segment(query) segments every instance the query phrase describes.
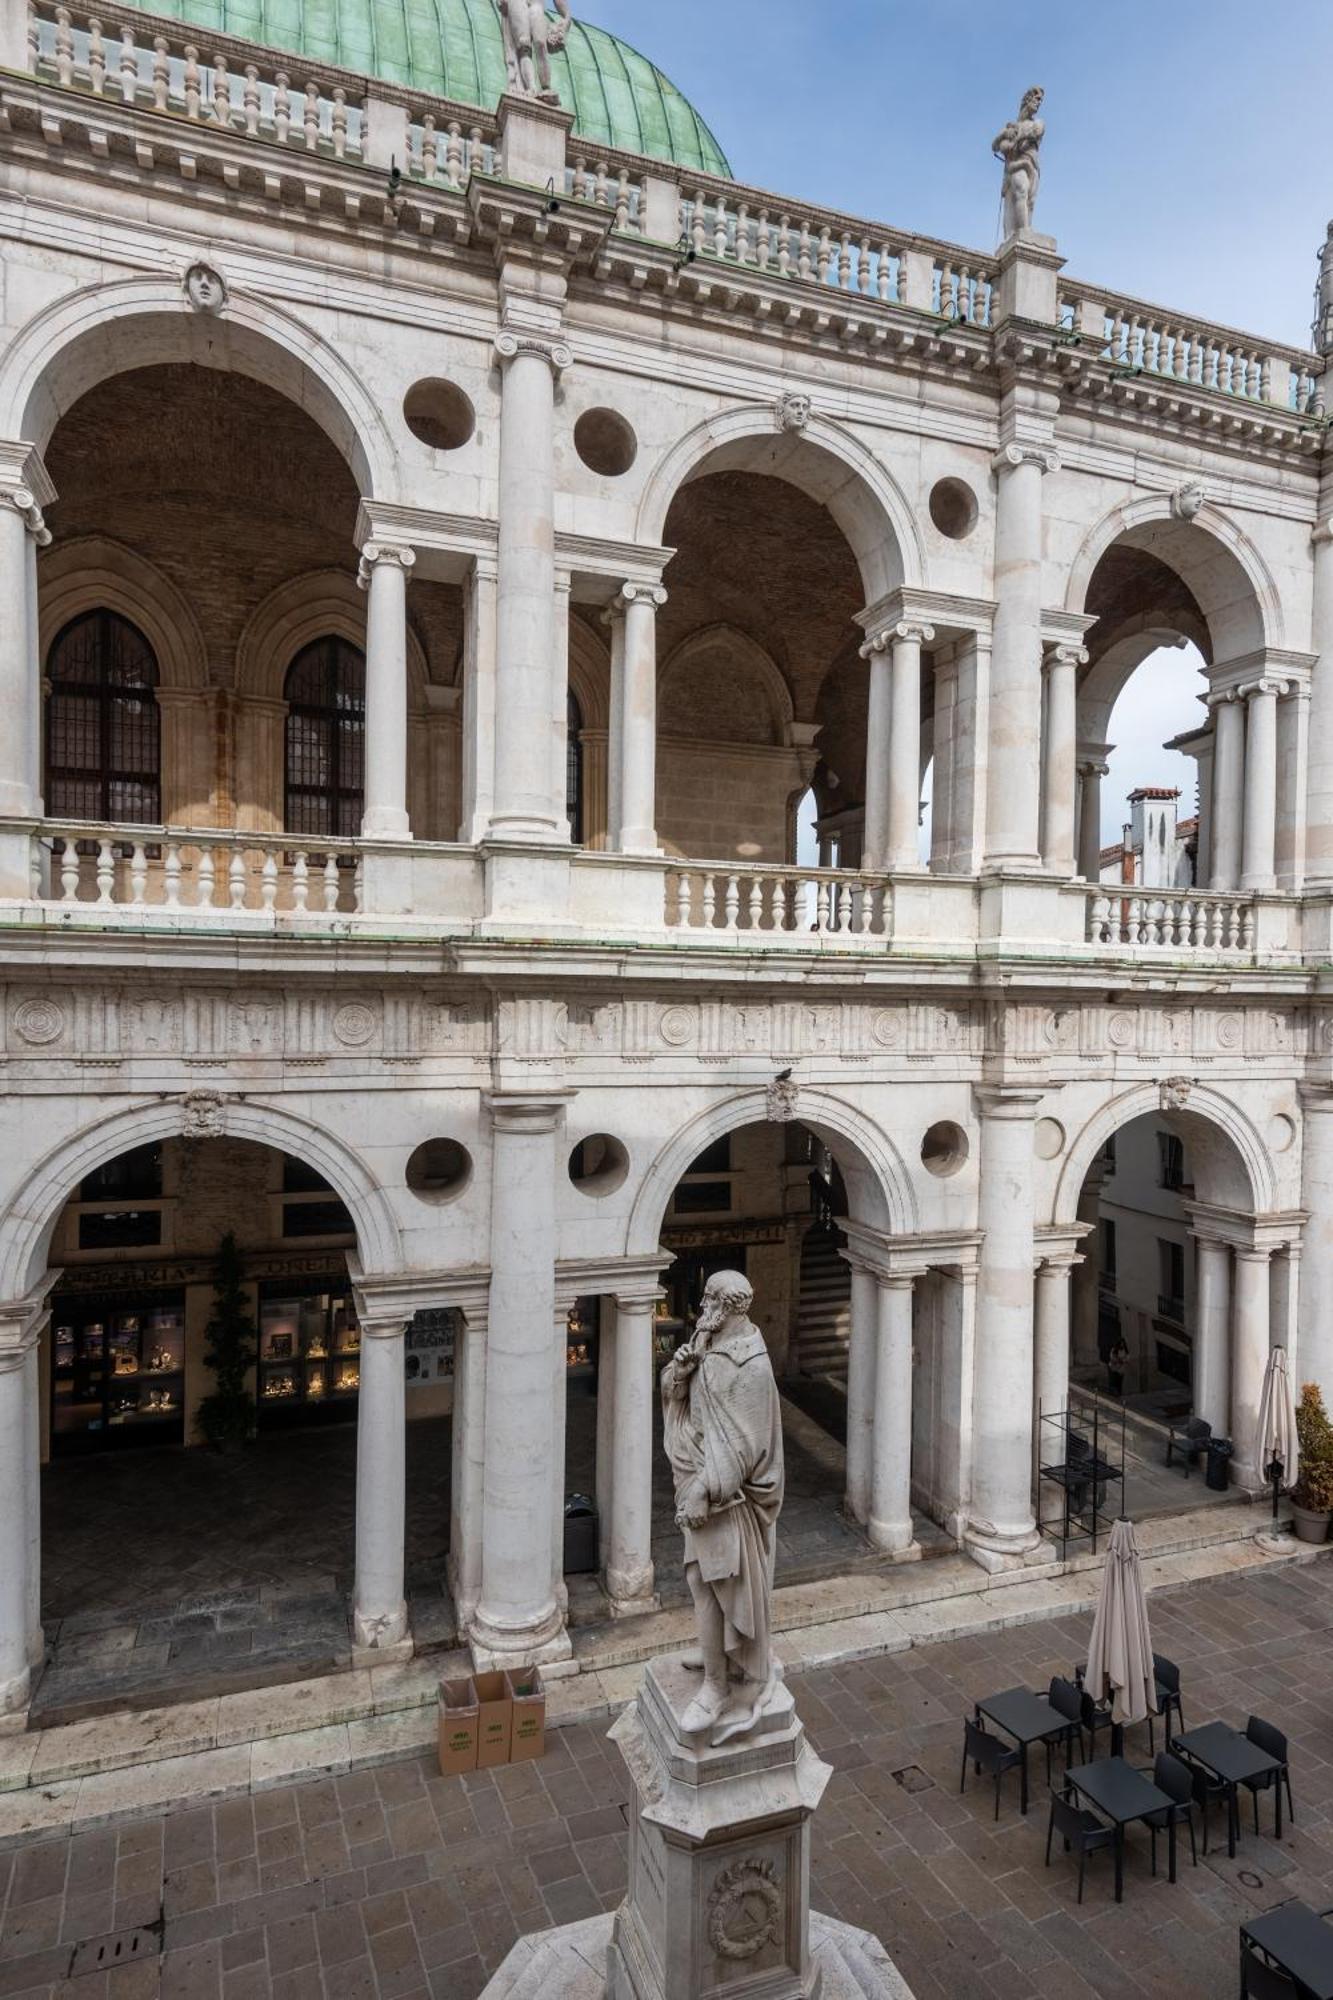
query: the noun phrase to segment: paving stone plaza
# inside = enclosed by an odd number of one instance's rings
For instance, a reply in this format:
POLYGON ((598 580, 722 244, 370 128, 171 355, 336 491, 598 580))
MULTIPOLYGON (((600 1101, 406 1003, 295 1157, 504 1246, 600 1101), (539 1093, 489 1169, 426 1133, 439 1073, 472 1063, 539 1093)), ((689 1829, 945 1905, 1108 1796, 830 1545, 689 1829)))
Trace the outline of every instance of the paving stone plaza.
MULTIPOLYGON (((1327 1560, 1254 1579, 1216 1580, 1152 1599, 1154 1641, 1182 1666, 1187 1718, 1278 1714, 1292 1741, 1296 1820, 1276 1845, 1266 1804, 1258 1839, 1248 1817, 1234 1863, 1214 1812, 1211 1851, 1195 1870, 1184 1856, 1177 1885, 1149 1877, 1147 1836, 1131 1840, 1124 1904, 1112 1901, 1108 1855, 1094 1857, 1081 1910, 1071 1863, 1042 1867, 1046 1819, 1039 1802, 1020 1820, 1015 1781, 1008 1779, 998 1825, 985 1782, 957 1796, 961 1721, 974 1699, 1004 1685, 1042 1686, 1085 1654, 1089 1619, 1056 1619, 792 1678, 801 1713, 835 1776, 815 1822, 813 1895, 820 1907, 881 1935, 918 2000, 980 1995, 1058 2000, 1202 2000, 1235 1990, 1237 1922, 1293 1894, 1321 1909, 1333 1901, 1333 1707, 1326 1668, 1333 1639, 1333 1575, 1327 1560)), ((627 1774, 602 1724, 560 1729, 540 1764, 445 1780, 425 1756, 0 1851, 0 1993, 14 2000, 356 2000, 474 2000, 519 1934, 613 1908, 625 1892, 627 1774), (80 1941, 160 1923, 164 1954, 121 1969, 66 1977, 80 1941)), ((1133 1731, 1128 1754, 1147 1762, 1146 1731, 1133 1731)))

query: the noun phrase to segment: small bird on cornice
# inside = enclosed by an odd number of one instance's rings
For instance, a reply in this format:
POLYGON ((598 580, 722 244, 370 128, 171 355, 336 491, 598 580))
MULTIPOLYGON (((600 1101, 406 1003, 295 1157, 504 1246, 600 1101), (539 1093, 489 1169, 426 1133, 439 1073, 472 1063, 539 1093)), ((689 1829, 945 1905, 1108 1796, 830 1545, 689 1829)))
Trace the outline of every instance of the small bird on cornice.
POLYGON ((788 1067, 777 1074, 775 1078, 775 1082, 782 1083, 792 1080, 793 1072, 793 1067, 788 1067))

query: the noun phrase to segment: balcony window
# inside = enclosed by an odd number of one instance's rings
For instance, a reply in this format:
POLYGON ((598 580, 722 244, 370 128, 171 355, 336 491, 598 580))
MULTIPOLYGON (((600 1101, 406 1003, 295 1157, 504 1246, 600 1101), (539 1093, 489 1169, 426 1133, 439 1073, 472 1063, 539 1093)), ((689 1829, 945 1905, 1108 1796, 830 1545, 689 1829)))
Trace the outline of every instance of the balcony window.
POLYGON ((52 645, 47 662, 48 697, 47 704, 45 794, 47 811, 54 818, 156 825, 161 819, 160 720, 157 698, 158 666, 149 642, 135 626, 112 611, 100 609, 82 615, 63 628, 52 645))
POLYGON ((584 783, 582 731, 583 723, 579 703, 571 690, 567 697, 566 782, 566 812, 569 822, 572 842, 577 845, 583 843, 584 783))
POLYGON ((290 833, 339 840, 355 838, 359 834, 364 804, 365 662, 361 651, 340 637, 328 637, 306 647, 294 658, 286 677, 284 692, 288 708, 285 745, 285 826, 290 833))

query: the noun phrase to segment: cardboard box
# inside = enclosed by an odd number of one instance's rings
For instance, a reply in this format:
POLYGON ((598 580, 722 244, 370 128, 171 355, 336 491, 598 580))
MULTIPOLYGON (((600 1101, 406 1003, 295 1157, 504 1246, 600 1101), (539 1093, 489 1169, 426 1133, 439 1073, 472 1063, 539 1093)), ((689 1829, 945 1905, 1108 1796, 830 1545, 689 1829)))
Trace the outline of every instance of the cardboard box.
POLYGON ((479 1706, 478 1742, 476 1768, 483 1769, 505 1764, 509 1761, 511 1742, 512 1702, 508 1690, 506 1674, 501 1670, 475 1675, 473 1679, 479 1706))
POLYGON ((512 1706, 511 1742, 510 1762, 517 1763, 541 1758, 544 1754, 546 1698, 540 1670, 533 1668, 506 1672, 506 1679, 512 1706))
POLYGON ((470 1678, 441 1681, 439 1693, 438 1726, 438 1758, 441 1775, 451 1775, 473 1771, 477 1768, 479 1736, 479 1702, 476 1689, 470 1678))

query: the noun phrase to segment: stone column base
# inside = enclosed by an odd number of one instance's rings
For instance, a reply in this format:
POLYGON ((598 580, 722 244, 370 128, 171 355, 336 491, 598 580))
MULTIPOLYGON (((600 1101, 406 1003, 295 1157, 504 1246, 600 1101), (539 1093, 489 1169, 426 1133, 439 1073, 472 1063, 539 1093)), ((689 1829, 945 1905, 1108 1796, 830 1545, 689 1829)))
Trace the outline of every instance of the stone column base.
POLYGON ((470 1651, 475 1672, 515 1670, 520 1667, 539 1666, 548 1671, 572 1660, 572 1643, 562 1618, 558 1618, 553 1628, 527 1637, 521 1634, 496 1634, 475 1621, 465 1636, 470 1651))
MULTIPOLYGON (((485 1989, 481 2000, 609 2000, 607 1966, 615 1918, 603 1915, 524 1938, 512 1950, 485 1989)), ((812 1911, 810 1919, 810 1955, 812 1970, 819 1976, 819 2000, 912 2000, 911 1991, 877 1939, 871 1934, 812 1911)))
POLYGON ((963 1551, 988 1574, 998 1574, 1048 1565, 1057 1561, 1054 1545, 1034 1530, 1030 1535, 1011 1538, 983 1533, 970 1526, 963 1531, 963 1551))
POLYGON ((619 1597, 608 1595, 610 1616, 614 1620, 626 1619, 658 1612, 662 1608, 660 1596, 655 1592, 647 1595, 632 1597, 619 1597))

